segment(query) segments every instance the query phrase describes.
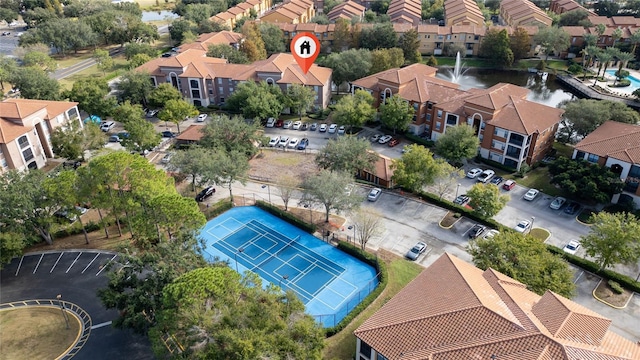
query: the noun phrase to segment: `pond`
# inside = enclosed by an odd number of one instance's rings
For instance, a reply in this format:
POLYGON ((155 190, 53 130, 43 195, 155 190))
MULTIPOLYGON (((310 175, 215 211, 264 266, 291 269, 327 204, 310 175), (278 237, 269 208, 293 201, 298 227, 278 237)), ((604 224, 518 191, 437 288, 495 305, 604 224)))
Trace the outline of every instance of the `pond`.
POLYGON ((160 11, 143 11, 142 14, 142 21, 145 22, 156 21, 160 21, 168 19, 172 20, 178 18, 178 15, 170 11, 164 10, 160 11))

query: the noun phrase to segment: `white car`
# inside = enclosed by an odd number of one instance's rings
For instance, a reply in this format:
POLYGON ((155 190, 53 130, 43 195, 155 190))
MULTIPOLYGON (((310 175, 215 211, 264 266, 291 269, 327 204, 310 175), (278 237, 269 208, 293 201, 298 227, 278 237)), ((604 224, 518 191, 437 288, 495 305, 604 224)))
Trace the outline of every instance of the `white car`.
POLYGON ((514 230, 520 233, 524 233, 528 230, 529 230, 531 226, 531 222, 528 220, 521 220, 514 228, 514 230))
POLYGON ((390 135, 385 135, 381 137, 380 137, 378 141, 379 144, 385 144, 389 142, 393 137, 390 135))
POLYGON ((466 175, 467 178, 474 179, 478 177, 479 175, 483 173, 483 170, 478 168, 473 168, 475 169, 471 169, 466 175))
POLYGON ((268 145, 271 147, 277 146, 280 140, 280 138, 279 136, 275 136, 271 138, 268 145))
POLYGON ((550 208, 554 210, 558 210, 559 209, 566 203, 566 199, 562 197, 556 197, 552 202, 550 205, 550 208))
POLYGON ((280 138, 280 142, 279 140, 278 146, 282 147, 286 147, 289 141, 289 137, 284 136, 280 138))
POLYGON ((534 189, 530 189, 524 196, 524 199, 528 201, 531 201, 535 199, 539 193, 539 190, 534 189))
POLYGON ((197 118, 197 122, 204 122, 208 116, 208 114, 199 114, 197 118))
POLYGON ((382 192, 383 191, 379 188, 373 188, 369 193, 367 197, 368 201, 372 201, 373 202, 377 200, 380 196, 382 192))
POLYGON ((338 129, 338 134, 341 135, 345 134, 345 126, 340 126, 338 129))
POLYGON ((301 125, 302 125, 302 122, 300 121, 295 121, 292 126, 292 129, 295 130, 299 130, 301 125))
POLYGON ((571 240, 563 249, 563 251, 569 254, 573 255, 577 252, 581 245, 578 241, 571 240))
POLYGON ((289 147, 287 148, 296 148, 299 142, 299 139, 297 138, 292 138, 289 142, 287 146, 289 147))
POLYGON ((378 134, 374 134, 374 135, 370 137, 370 141, 373 142, 377 142, 380 138, 383 135, 378 134))
POLYGON ((336 132, 337 128, 337 125, 335 124, 331 124, 328 129, 328 133, 332 134, 336 132))
POLYGON ((419 242, 414 245, 414 246, 406 255, 407 258, 414 261, 423 253, 424 253, 427 248, 427 245, 423 242, 419 242))
POLYGON ((491 229, 481 238, 486 239, 490 239, 499 234, 499 231, 494 229, 491 229))
POLYGON ((283 125, 283 129, 287 129, 291 128, 292 124, 292 121, 288 120, 286 121, 285 121, 283 125))
POLYGON ((275 127, 276 121, 276 119, 274 118, 268 118, 267 122, 266 123, 266 127, 271 128, 275 127))
POLYGON ((489 181, 495 174, 495 172, 494 171, 489 169, 484 171, 477 177, 477 181, 483 183, 485 183, 489 181))
POLYGON ((319 128, 319 132, 326 132, 327 130, 327 125, 325 124, 320 124, 319 128))

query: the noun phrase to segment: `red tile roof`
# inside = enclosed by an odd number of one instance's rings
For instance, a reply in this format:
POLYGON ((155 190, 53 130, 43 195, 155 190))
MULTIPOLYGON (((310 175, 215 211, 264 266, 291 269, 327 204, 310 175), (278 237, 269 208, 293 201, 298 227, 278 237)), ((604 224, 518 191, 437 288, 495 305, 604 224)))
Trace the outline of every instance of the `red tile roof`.
POLYGON ((609 157, 633 164, 640 165, 640 126, 612 121, 607 121, 575 145, 575 149, 588 153, 597 155, 600 157, 609 157))

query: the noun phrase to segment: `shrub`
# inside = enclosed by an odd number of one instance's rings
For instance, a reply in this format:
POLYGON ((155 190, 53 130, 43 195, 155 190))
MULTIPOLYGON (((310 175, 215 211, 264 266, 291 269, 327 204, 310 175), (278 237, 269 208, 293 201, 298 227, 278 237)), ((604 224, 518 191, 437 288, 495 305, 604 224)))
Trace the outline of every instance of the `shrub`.
POLYGON ((616 294, 621 294, 624 292, 624 288, 618 283, 612 280, 610 280, 609 279, 608 284, 611 288, 616 294))
POLYGON ((286 212, 279 208, 275 206, 263 201, 257 200, 255 205, 277 217, 290 223, 295 226, 300 228, 312 234, 316 232, 317 227, 313 224, 310 224, 300 219, 288 212, 286 212))
POLYGON ((406 133, 405 136, 408 139, 416 143, 417 144, 422 145, 428 148, 430 148, 434 147, 435 143, 435 142, 429 139, 425 139, 414 134, 408 133, 406 133))
POLYGON ((207 206, 203 212, 204 213, 207 220, 209 220, 216 217, 232 208, 232 203, 227 199, 222 199, 216 203, 211 206, 207 206))
POLYGON ((508 173, 512 173, 516 170, 515 169, 511 167, 509 167, 498 162, 492 160, 486 159, 479 155, 475 157, 476 161, 478 161, 500 170, 506 171, 508 173))
POLYGON ((567 70, 571 73, 573 74, 577 74, 581 72, 582 71, 582 67, 579 65, 574 63, 569 66, 567 70))
POLYGON ((620 79, 622 80, 618 80, 615 84, 608 85, 609 87, 613 87, 617 88, 622 87, 627 87, 631 85, 631 84, 630 80, 626 79, 620 79))

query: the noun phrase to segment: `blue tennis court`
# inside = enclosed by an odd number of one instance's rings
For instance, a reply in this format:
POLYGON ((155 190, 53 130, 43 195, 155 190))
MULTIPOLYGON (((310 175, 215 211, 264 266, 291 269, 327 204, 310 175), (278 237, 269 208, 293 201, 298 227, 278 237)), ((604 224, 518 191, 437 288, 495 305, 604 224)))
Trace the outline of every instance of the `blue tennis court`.
POLYGON ((201 231, 201 237, 206 241, 205 256, 211 261, 217 257, 223 260, 228 260, 231 267, 241 272, 248 270, 256 273, 265 281, 294 291, 305 305, 307 311, 326 326, 334 326, 370 293, 378 284, 375 269, 292 225, 256 207, 237 207, 208 222, 201 231))

